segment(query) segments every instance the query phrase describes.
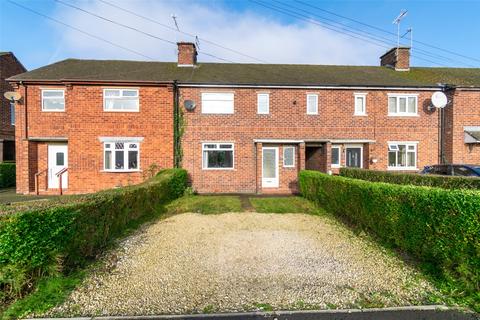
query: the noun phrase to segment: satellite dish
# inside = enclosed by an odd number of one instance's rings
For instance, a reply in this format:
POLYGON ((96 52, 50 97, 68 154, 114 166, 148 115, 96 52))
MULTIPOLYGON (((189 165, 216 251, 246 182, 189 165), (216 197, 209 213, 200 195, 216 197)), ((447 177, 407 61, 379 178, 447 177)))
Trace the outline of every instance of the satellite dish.
POLYGON ((185 100, 184 102, 184 106, 187 111, 192 111, 194 110, 196 105, 194 101, 192 100, 185 100))
POLYGON ((9 91, 7 92, 5 92, 4 95, 5 98, 10 101, 19 101, 21 98, 21 94, 17 92, 9 91))
POLYGON ((448 99, 446 95, 442 92, 439 91, 432 94, 431 100, 434 107, 439 108, 443 108, 447 105, 448 101, 448 99))

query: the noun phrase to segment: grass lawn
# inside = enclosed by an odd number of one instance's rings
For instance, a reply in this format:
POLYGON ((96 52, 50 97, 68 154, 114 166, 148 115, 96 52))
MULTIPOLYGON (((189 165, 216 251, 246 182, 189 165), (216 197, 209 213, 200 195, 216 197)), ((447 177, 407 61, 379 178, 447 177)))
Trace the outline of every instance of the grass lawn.
POLYGON ((4 204, 20 202, 36 200, 52 198, 56 198, 59 196, 44 196, 28 195, 16 194, 16 192, 15 188, 4 188, 0 189, 0 204, 4 204))
POLYGON ((318 214, 323 213, 323 211, 317 207, 311 202, 302 197, 294 196, 289 197, 250 197, 250 202, 257 212, 264 213, 295 213, 318 214))
POLYGON ((240 198, 237 196, 216 196, 192 195, 190 196, 185 196, 170 203, 166 208, 168 213, 174 214, 190 212, 193 213, 212 214, 232 212, 241 212, 242 210, 240 198))

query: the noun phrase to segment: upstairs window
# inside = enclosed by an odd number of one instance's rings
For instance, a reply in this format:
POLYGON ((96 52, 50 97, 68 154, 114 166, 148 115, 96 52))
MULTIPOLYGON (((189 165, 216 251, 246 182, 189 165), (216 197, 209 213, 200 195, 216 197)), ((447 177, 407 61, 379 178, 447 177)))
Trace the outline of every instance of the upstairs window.
POLYGON ((138 89, 104 89, 104 111, 125 112, 139 112, 139 93, 138 89))
POLYGON ((269 114, 269 94, 267 93, 262 93, 257 95, 257 113, 260 114, 269 114))
POLYGON ((418 99, 417 95, 409 95, 403 94, 399 95, 393 94, 388 94, 388 114, 391 116, 414 116, 418 115, 418 99))
POLYGON ((139 170, 139 143, 134 141, 109 141, 104 143, 104 171, 116 171, 120 172, 137 171, 139 170))
POLYGON ((366 94, 363 94, 357 93, 355 94, 354 95, 354 115, 361 116, 366 115, 366 94))
POLYGON ((233 169, 234 161, 234 147, 232 143, 202 143, 203 163, 203 169, 233 169))
POLYGON ((234 93, 202 93, 202 113, 207 114, 234 114, 234 93))
POLYGON ((388 143, 388 168, 391 169, 407 170, 410 169, 416 170, 417 152, 417 143, 409 143, 400 142, 396 143, 388 143))
POLYGON ((64 90, 60 89, 46 89, 41 91, 42 99, 42 111, 51 112, 61 112, 65 111, 65 95, 64 90))
POLYGON ((314 115, 318 114, 318 95, 316 94, 307 94, 307 114, 314 115))
POLYGON ((286 167, 295 167, 295 147, 293 146, 287 146, 283 148, 283 166, 286 167))

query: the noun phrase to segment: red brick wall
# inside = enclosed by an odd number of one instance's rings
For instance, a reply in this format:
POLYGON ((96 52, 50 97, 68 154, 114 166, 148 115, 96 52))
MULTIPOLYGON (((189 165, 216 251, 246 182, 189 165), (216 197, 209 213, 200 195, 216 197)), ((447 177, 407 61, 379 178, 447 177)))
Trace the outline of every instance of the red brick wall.
MULTIPOLYGON (((25 104, 16 106, 17 120, 16 132, 17 136, 17 192, 21 193, 34 192, 34 174, 47 167, 47 143, 43 142, 28 141, 24 138, 63 137, 68 138, 68 170, 69 180, 68 193, 80 193, 91 192, 122 185, 134 184, 143 181, 145 172, 153 163, 162 168, 173 168, 173 90, 164 86, 151 87, 147 86, 139 87, 140 103, 140 112, 103 112, 103 89, 112 86, 75 85, 67 87, 59 85, 57 86, 28 86, 26 91, 22 85, 19 90, 26 99, 25 104), (140 143, 140 172, 122 173, 103 172, 103 144, 98 137, 144 137, 144 141, 140 143), (41 112, 41 88, 65 88, 66 112, 41 112), (27 109, 28 129, 25 133, 25 109, 27 109)), ((46 181, 43 175, 39 182, 46 181)))
POLYGON ((480 127, 480 91, 468 91, 456 90, 455 95, 449 95, 453 103, 448 105, 445 110, 447 117, 447 125, 446 134, 447 146, 446 148, 447 160, 452 163, 480 164, 480 144, 465 144, 464 139, 464 126, 473 126, 480 127))
POLYGON ((403 93, 419 93, 419 117, 389 117, 387 93, 395 91, 368 91, 367 100, 367 116, 354 116, 354 92, 367 92, 363 90, 314 90, 292 89, 227 89, 181 88, 180 106, 187 99, 197 101, 197 107, 193 112, 184 111, 185 125, 185 133, 182 140, 184 150, 183 165, 190 173, 194 188, 200 192, 253 192, 260 191, 256 185, 257 166, 261 163, 255 153, 254 139, 361 139, 376 140, 375 144, 370 145, 369 150, 364 149, 365 166, 371 161, 366 157, 379 159, 376 164, 368 164, 371 169, 385 170, 387 166, 387 141, 418 141, 418 168, 437 162, 438 152, 438 114, 426 111, 432 91, 421 92, 407 91, 403 93), (235 170, 202 171, 201 143, 206 141, 217 142, 235 142, 235 170), (218 92, 220 91, 234 92, 235 100, 235 113, 219 115, 201 114, 201 92, 218 92), (270 92, 270 115, 257 115, 257 92, 270 92), (319 115, 306 115, 306 93, 317 93, 319 97, 319 115))

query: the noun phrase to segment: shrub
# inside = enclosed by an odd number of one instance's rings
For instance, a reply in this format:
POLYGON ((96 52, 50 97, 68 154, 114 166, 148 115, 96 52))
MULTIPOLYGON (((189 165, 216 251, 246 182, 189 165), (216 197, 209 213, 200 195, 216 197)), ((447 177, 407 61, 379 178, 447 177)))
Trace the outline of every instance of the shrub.
POLYGON ((0 163, 0 188, 12 187, 15 186, 16 182, 16 167, 15 163, 11 163, 5 162, 4 163, 0 163))
POLYGON ((429 263, 447 279, 453 279, 458 286, 458 292, 462 290, 475 296, 480 290, 480 192, 471 190, 447 190, 439 188, 421 187, 369 182, 337 176, 332 176, 312 171, 301 171, 299 179, 300 188, 303 196, 314 201, 332 213, 344 217, 372 231, 381 239, 406 251, 420 260, 429 263))
POLYGON ((61 272, 68 273, 101 253, 111 240, 122 234, 128 226, 163 211, 163 206, 183 193, 187 183, 187 175, 184 169, 171 169, 163 171, 155 177, 139 185, 118 189, 109 190, 85 196, 70 203, 62 203, 49 207, 0 216, 0 288, 4 296, 0 298, 0 302, 19 297, 34 286, 38 279, 61 272))
POLYGON ((480 189, 480 178, 470 177, 449 176, 431 175, 426 175, 411 173, 406 173, 370 170, 354 168, 340 168, 340 175, 346 177, 376 182, 383 182, 396 184, 438 187, 446 189, 480 189))

